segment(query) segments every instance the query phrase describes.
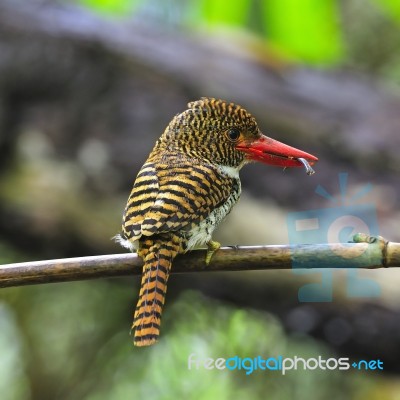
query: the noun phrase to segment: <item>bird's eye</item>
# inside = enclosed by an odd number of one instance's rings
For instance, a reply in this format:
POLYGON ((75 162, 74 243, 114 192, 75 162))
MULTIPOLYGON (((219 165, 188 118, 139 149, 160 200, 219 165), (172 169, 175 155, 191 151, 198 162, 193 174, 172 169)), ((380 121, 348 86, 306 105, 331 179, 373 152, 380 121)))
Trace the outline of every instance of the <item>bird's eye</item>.
POLYGON ((227 137, 232 141, 236 141, 240 137, 240 133, 239 129, 235 128, 232 128, 227 131, 227 137))

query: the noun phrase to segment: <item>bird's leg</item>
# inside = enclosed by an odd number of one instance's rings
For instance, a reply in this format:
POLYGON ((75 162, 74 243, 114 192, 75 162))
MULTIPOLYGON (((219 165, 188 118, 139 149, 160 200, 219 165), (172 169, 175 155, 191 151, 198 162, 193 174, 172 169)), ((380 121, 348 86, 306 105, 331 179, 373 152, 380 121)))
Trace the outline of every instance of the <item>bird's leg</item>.
POLYGON ((205 261, 207 266, 210 262, 213 255, 221 246, 221 245, 219 242, 211 240, 209 240, 206 244, 208 248, 205 261))

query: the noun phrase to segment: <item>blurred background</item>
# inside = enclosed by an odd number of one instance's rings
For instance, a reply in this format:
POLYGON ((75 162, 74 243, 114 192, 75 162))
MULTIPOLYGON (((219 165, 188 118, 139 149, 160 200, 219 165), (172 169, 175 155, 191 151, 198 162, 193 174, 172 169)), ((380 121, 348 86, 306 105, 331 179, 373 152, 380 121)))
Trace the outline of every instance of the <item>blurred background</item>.
MULTIPOLYGON (((224 245, 289 244, 291 233, 287 217, 296 211, 323 210, 371 205, 380 233, 392 241, 400 241, 399 176, 400 124, 400 5, 398 0, 145 0, 0 0, 0 263, 125 252, 110 239, 119 231, 122 213, 134 179, 155 142, 173 116, 186 108, 186 103, 205 95, 237 102, 254 115, 265 134, 318 156, 317 173, 309 178, 301 168, 285 170, 252 164, 242 171, 243 198, 215 235, 224 245), (347 174, 346 190, 340 188, 340 174, 347 174), (371 189, 362 198, 358 195, 368 183, 371 189)), ((321 273, 282 271, 171 275, 159 344, 150 349, 133 348, 129 332, 140 280, 132 277, 0 289, 0 391, 2 400, 59 399, 167 399, 178 398, 215 399, 269 398, 274 399, 400 399, 400 317, 399 272, 395 270, 360 271, 359 277, 375 282, 379 289, 373 296, 349 294, 346 271, 336 271, 328 277, 330 301, 300 302, 298 293, 305 284, 321 282, 321 273), (188 357, 193 352, 200 358, 292 356, 383 360, 384 371, 292 371, 283 376, 277 371, 257 371, 247 376, 244 371, 188 370, 188 357)), ((336 233, 339 240, 354 227, 342 226, 336 233)), ((327 232, 320 231, 317 241, 327 242, 327 232)))

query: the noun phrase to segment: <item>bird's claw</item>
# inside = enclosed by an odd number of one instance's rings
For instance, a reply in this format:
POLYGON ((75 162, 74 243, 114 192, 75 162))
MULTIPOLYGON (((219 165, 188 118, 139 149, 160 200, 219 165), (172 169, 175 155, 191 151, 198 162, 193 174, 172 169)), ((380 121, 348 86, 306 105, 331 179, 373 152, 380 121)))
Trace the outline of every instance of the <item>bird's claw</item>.
POLYGON ((221 245, 220 243, 216 241, 210 240, 210 241, 206 243, 208 248, 205 260, 206 265, 209 265, 210 262, 214 253, 221 247, 221 245))

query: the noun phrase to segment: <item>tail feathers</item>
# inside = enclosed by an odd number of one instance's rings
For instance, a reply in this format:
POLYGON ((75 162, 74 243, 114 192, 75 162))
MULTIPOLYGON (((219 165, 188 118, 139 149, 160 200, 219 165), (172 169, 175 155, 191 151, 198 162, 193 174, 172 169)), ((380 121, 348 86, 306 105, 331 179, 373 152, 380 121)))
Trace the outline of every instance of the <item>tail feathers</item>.
POLYGON ((173 259, 178 252, 178 246, 171 242, 163 242, 161 241, 153 242, 149 240, 144 243, 142 250, 144 261, 143 271, 138 303, 136 307, 132 329, 134 336, 134 344, 137 346, 148 346, 153 344, 158 340, 160 328, 162 309, 164 304, 167 287, 167 283, 173 259))

